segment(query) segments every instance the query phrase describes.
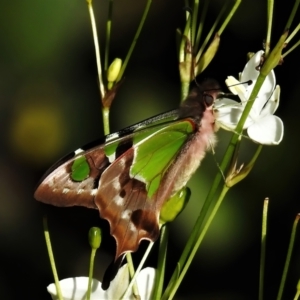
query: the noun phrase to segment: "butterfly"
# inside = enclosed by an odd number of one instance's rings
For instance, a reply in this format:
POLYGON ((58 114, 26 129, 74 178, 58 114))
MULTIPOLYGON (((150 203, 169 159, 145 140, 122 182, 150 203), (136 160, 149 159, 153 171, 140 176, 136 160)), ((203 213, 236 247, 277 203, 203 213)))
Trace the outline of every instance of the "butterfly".
POLYGON ((207 79, 191 90, 187 97, 182 103, 179 108, 153 117, 114 133, 110 134, 71 153, 60 160, 48 170, 41 180, 33 196, 39 201, 57 206, 83 206, 99 210, 101 218, 106 219, 110 225, 110 234, 116 239, 116 248, 115 263, 119 264, 127 251, 134 252, 138 249, 141 240, 155 241, 159 235, 159 221, 161 208, 166 201, 184 188, 187 182, 199 166, 207 150, 215 144, 215 134, 216 126, 213 105, 220 92, 220 85, 213 79, 207 79))

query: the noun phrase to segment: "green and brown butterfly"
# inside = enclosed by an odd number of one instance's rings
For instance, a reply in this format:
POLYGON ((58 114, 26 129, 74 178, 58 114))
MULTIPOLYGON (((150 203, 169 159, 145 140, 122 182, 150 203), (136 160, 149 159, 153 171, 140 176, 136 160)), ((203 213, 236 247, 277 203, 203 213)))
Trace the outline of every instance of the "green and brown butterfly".
POLYGON ((164 203, 182 191, 190 178, 199 166, 207 150, 215 144, 215 134, 216 126, 213 105, 220 92, 220 86, 215 80, 207 79, 191 90, 188 96, 182 103, 179 108, 153 117, 115 133, 110 134, 99 140, 89 144, 64 157, 48 170, 40 182, 33 197, 42 202, 58 206, 83 206, 99 210, 101 218, 106 219, 110 225, 110 232, 116 241, 116 249, 115 264, 119 265, 126 252, 133 252, 137 250, 142 239, 155 242, 159 235, 159 226, 160 212, 164 203))

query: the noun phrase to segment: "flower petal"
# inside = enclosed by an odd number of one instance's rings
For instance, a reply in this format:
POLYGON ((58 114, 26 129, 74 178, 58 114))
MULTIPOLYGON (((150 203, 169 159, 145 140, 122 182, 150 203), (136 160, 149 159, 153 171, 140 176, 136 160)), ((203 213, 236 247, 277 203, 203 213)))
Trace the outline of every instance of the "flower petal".
POLYGON ((260 119, 255 123, 249 127, 247 131, 250 138, 258 143, 266 145, 278 145, 281 141, 283 137, 284 129, 283 123, 281 119, 279 117, 271 115, 268 115, 260 119))
POLYGON ((234 95, 238 95, 241 101, 244 102, 248 99, 245 98, 246 92, 246 90, 244 85, 240 83, 237 79, 232 76, 228 76, 225 82, 228 88, 234 95))
MULTIPOLYGON (((244 108, 241 104, 234 101, 233 100, 224 98, 216 103, 214 109, 216 120, 217 125, 221 127, 226 130, 234 130, 237 125, 243 112, 244 108)), ((247 118, 246 122, 244 125, 244 129, 248 127, 253 123, 252 119, 248 118, 247 118)))
MULTIPOLYGON (((264 52, 261 50, 256 53, 248 62, 245 67, 241 75, 241 82, 252 80, 253 83, 251 85, 245 84, 246 91, 246 98, 248 99, 255 85, 258 76, 260 72, 257 69, 261 62, 261 58, 264 52)), ((260 90, 257 98, 254 103, 252 108, 253 112, 252 114, 259 115, 262 109, 267 101, 271 96, 275 88, 276 82, 275 74, 274 74, 273 69, 267 76, 260 90)))
POLYGON ((271 97, 264 108, 263 109, 261 113, 261 116, 270 115, 270 114, 274 114, 277 109, 279 105, 280 95, 280 87, 277 85, 271 97))
POLYGON ((141 299, 142 300, 148 300, 152 299, 152 294, 154 286, 154 283, 156 271, 154 268, 147 267, 140 272, 137 278, 137 283, 141 299))
POLYGON ((102 298, 107 300, 116 299, 121 299, 122 296, 125 292, 126 291, 129 284, 129 275, 128 264, 124 264, 119 270, 115 278, 111 281, 109 289, 106 292, 105 298, 102 298))
MULTIPOLYGON (((88 277, 76 277, 64 279, 60 281, 60 285, 62 294, 64 300, 80 300, 85 298, 87 290, 88 284, 88 277)), ((92 289, 91 300, 104 299, 104 292, 101 287, 101 283, 94 278, 92 281, 92 289)), ((47 290, 50 293, 53 300, 57 300, 59 299, 56 291, 56 287, 54 283, 48 285, 47 290)))

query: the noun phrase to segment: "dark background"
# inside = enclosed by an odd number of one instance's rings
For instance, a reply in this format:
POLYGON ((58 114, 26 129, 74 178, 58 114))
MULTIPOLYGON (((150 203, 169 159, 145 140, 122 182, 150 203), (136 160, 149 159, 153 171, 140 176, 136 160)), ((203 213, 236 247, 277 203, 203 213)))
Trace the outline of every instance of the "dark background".
MULTIPOLYGON (((60 157, 86 143, 103 135, 102 120, 93 43, 88 13, 85 1, 2 1, 0 5, 1 16, 0 37, 0 125, 1 141, 0 170, 0 294, 2 299, 50 299, 45 287, 53 281, 43 236, 42 217, 47 214, 57 266, 60 278, 88 275, 89 250, 86 233, 91 226, 102 226, 104 233, 103 243, 97 255, 95 277, 101 280, 104 271, 114 254, 114 240, 110 237, 107 223, 99 219, 99 212, 83 208, 58 208, 36 202, 33 197, 34 188, 45 170, 60 157)), ((261 219, 263 199, 267 196, 271 199, 269 208, 265 289, 265 299, 274 299, 277 293, 293 221, 300 209, 299 194, 299 79, 299 48, 285 59, 284 64, 276 68, 277 83, 282 87, 280 107, 276 113, 285 123, 285 136, 280 146, 264 148, 251 174, 242 182, 230 190, 215 219, 175 299, 238 299, 257 299, 258 286, 261 219)), ((175 29, 183 25, 183 1, 154 0, 147 20, 125 75, 126 79, 113 104, 111 112, 111 130, 115 131, 151 116, 176 107, 179 103, 180 89, 176 54, 175 29)), ((245 65, 247 52, 261 50, 266 28, 266 1, 244 0, 221 38, 221 45, 215 58, 203 75, 216 78, 224 87, 224 80, 229 75, 237 76, 245 65)), ((193 193, 189 206, 171 226, 170 251, 167 270, 172 271, 195 221, 217 169, 213 156, 209 153, 201 167, 189 183, 193 193)), ((111 58, 124 57, 133 37, 146 1, 115 1, 111 50, 111 58)), ((292 299, 300 273, 300 244, 297 236, 285 292, 284 299, 292 299)), ((283 30, 293 1, 275 1, 275 8, 272 40, 274 45, 283 30)), ((99 0, 94 5, 102 50, 104 50, 104 28, 107 12, 107 1, 99 0)), ((230 135, 221 130, 218 134, 219 143, 216 149, 216 159, 220 161, 230 135)), ((244 141, 240 162, 247 162, 256 147, 251 141, 244 141)), ((224 1, 212 1, 207 20, 212 22, 224 1)), ((155 251, 149 260, 147 265, 155 266, 155 251)))

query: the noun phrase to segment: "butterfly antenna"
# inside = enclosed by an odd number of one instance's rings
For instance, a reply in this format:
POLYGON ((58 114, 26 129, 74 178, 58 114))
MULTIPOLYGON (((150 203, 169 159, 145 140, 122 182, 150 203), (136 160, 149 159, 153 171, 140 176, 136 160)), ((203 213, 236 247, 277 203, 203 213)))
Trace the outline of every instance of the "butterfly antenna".
POLYGON ((251 80, 247 80, 249 81, 241 82, 228 86, 228 88, 238 85, 243 84, 248 84, 248 86, 252 85, 253 83, 253 81, 251 80))

